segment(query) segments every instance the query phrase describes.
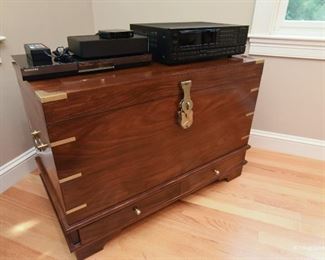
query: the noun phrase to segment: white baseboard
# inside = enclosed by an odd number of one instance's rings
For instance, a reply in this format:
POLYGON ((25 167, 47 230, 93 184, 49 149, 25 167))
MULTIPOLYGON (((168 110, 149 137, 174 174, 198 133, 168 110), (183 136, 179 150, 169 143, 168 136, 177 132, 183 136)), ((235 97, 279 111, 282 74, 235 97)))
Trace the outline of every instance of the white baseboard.
POLYGON ((307 138, 298 136, 283 134, 278 133, 252 129, 250 135, 249 144, 253 147, 284 153, 306 157, 319 160, 325 160, 325 141, 323 140, 307 138))
POLYGON ((37 168, 36 163, 34 159, 36 152, 35 148, 31 148, 17 157, 5 164, 1 166, 0 167, 0 193, 4 192, 7 189, 12 186, 17 182, 24 176, 28 174, 37 168))

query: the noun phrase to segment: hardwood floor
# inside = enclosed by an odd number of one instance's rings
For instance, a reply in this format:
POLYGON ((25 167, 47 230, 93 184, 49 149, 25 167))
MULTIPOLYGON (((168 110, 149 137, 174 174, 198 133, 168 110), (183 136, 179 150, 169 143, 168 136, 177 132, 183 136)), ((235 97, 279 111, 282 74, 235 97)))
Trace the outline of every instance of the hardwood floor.
MULTIPOLYGON (((244 168, 242 176, 228 183, 224 182, 216 183, 181 201, 176 203, 127 229, 114 239, 106 244, 104 250, 90 257, 91 260, 106 259, 157 259, 161 260, 180 259, 295 259, 325 259, 325 162, 260 150, 250 149, 247 155, 248 164, 244 168)), ((13 187, 0 195, 0 259, 55 259, 62 260, 76 258, 69 252, 54 212, 38 175, 34 173, 29 175, 13 187)))

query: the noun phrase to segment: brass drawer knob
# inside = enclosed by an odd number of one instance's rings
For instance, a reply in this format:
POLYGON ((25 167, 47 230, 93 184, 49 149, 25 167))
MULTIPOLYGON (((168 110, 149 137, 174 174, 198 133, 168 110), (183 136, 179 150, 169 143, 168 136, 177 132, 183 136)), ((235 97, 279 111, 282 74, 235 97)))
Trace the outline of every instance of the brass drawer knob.
POLYGON ((215 169, 214 172, 214 173, 216 176, 220 175, 220 171, 215 169))
POLYGON ((141 213, 141 210, 136 207, 133 209, 135 213, 137 216, 141 215, 142 211, 141 213))

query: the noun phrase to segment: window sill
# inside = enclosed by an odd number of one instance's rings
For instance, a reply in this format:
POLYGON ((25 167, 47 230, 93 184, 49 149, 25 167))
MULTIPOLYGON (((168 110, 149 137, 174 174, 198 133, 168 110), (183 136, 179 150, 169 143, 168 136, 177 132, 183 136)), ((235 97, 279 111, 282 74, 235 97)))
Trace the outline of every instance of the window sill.
POLYGON ((273 56, 280 57, 298 58, 309 59, 325 60, 325 38, 311 38, 289 36, 275 35, 258 35, 254 34, 249 36, 249 54, 252 55, 273 56))

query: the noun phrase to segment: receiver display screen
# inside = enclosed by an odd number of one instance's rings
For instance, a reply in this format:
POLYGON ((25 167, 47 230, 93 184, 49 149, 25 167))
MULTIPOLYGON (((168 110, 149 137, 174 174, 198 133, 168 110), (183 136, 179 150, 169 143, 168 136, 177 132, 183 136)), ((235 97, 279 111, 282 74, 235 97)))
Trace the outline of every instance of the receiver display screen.
POLYGON ((214 43, 215 41, 216 35, 215 30, 184 30, 180 32, 178 36, 178 42, 179 46, 192 45, 198 45, 214 43))

